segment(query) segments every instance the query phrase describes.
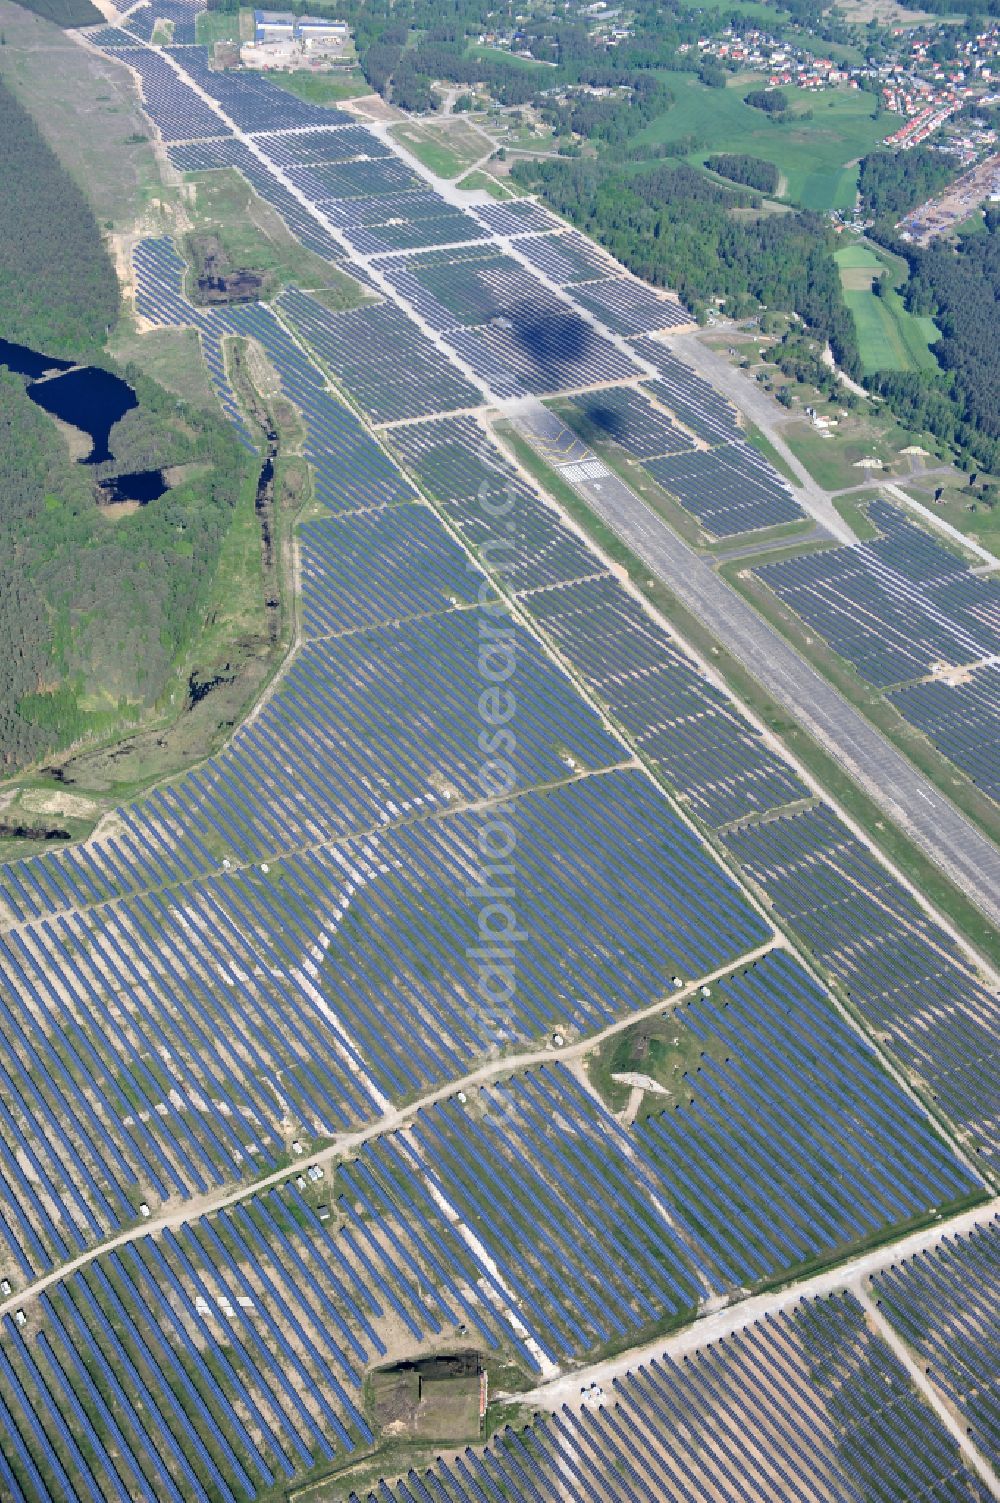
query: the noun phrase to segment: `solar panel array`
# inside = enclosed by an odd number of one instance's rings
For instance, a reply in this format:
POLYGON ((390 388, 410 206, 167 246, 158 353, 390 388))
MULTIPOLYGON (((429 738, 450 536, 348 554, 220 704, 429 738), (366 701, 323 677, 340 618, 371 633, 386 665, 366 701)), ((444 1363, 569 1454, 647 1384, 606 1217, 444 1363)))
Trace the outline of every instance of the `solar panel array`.
POLYGON ((312 104, 276 86, 265 77, 253 71, 217 70, 209 67, 207 47, 189 45, 165 48, 165 52, 202 92, 217 102, 236 127, 247 132, 258 132, 289 129, 313 124, 320 125, 331 123, 326 107, 312 104))
POLYGON ((373 148, 363 156, 353 155, 353 159, 328 161, 307 166, 293 166, 287 169, 288 178, 315 202, 320 203, 326 200, 378 197, 388 194, 403 194, 423 187, 423 183, 405 163, 394 157, 375 138, 371 138, 373 148))
POLYGON ((901 1088, 888 1080, 870 1045, 831 1010, 825 997, 792 959, 776 951, 741 976, 718 985, 712 997, 692 996, 677 1010, 677 1018, 701 1046, 700 1062, 688 1079, 690 1098, 675 1097, 672 1110, 647 1117, 636 1131, 637 1145, 665 1183, 672 1185, 696 1238, 731 1284, 744 1287, 803 1266, 830 1249, 867 1238, 909 1214, 952 1203, 975 1189, 978 1181, 929 1126, 901 1088))
POLYGON ((1000 651, 1000 592, 994 579, 973 575, 963 561, 911 522, 890 502, 871 502, 868 515, 884 535, 872 542, 858 543, 760 567, 756 574, 788 604, 870 683, 880 688, 922 677, 938 664, 959 665, 978 662, 1000 651))
MULTIPOLYGON (((431 1340, 475 1339, 541 1373, 693 1314, 705 1301, 797 1270, 979 1193, 982 1187, 794 959, 779 951, 678 1003, 675 1017, 699 1055, 667 1109, 627 1128, 556 1060, 437 1101, 338 1162, 329 1189, 289 1170, 281 1187, 251 1192, 248 1181, 341 1132, 367 1128, 407 1101, 461 1080, 507 1047, 586 1037, 670 998, 678 983, 735 965, 771 938, 770 926, 533 633, 498 605, 491 585, 365 427, 331 393, 300 336, 365 411, 454 528, 699 816, 715 827, 801 799, 807 790, 467 416, 409 420, 481 405, 482 395, 394 301, 337 315, 293 288, 273 307, 192 308, 172 243, 156 239, 136 250, 137 307, 150 322, 196 326, 220 401, 243 424, 222 357, 228 335, 258 340, 302 417, 319 514, 301 530, 304 642, 259 708, 215 758, 114 816, 97 839, 0 868, 0 1270, 28 1282, 142 1218, 237 1184, 245 1198, 102 1253, 28 1302, 27 1324, 0 1323, 0 1490, 18 1502, 247 1498, 373 1443, 360 1394, 370 1364, 431 1340), (514 839, 527 932, 518 935, 515 987, 499 1018, 481 991, 482 928, 469 885, 481 879, 483 798, 514 839), (516 689, 516 728, 502 786, 484 785, 481 651, 501 627, 516 689)), ((404 298, 422 306, 495 393, 576 389, 641 373, 624 352, 485 235, 543 235, 558 222, 532 204, 455 211, 348 116, 302 103, 261 76, 211 71, 205 49, 129 47, 178 169, 236 168, 318 254, 343 261, 343 241, 381 263, 404 298), (174 64, 257 139, 252 150, 178 78, 174 64)), ((845 1475, 893 1492, 902 1452, 941 1499, 974 1497, 953 1453, 856 1317, 849 1295, 829 1323, 810 1315, 770 1358, 782 1364, 795 1344, 800 1404, 813 1403, 831 1499, 845 1475)), ((766 468, 689 371, 663 351, 657 389, 759 476, 766 468)), ((620 276, 572 284, 617 331, 634 332, 676 305, 620 276)), ((612 396, 633 444, 685 447, 660 411, 612 396)), ((720 1384, 735 1405, 748 1385, 727 1379, 727 1360, 703 1370, 718 1435, 720 1384)), ((568 233, 557 248, 575 278, 608 265, 568 233)), ((502 1463, 533 1477, 533 1441, 516 1437, 502 1463)), ((674 1426, 655 1462, 705 1447, 674 1426)), ((179 28, 194 24, 188 0, 157 1, 179 28)), ((735 1473, 713 1440, 712 1484, 735 1473)), ((794 1475, 794 1444, 773 1465, 794 1475)))
POLYGON ((570 290, 575 300, 594 314, 612 331, 628 336, 667 329, 675 329, 691 325, 694 320, 689 311, 674 298, 661 296, 635 278, 618 276, 574 287, 570 290))
POLYGON ((747 1499, 823 1503, 872 1498, 884 1503, 911 1503, 918 1497, 949 1503, 986 1503, 990 1491, 964 1464, 955 1442, 932 1409, 919 1397, 891 1347, 867 1326, 864 1307, 850 1292, 802 1302, 681 1357, 661 1356, 636 1366, 582 1406, 568 1405, 522 1429, 507 1424, 485 1447, 446 1453, 431 1470, 381 1484, 376 1492, 351 1493, 349 1503, 415 1503, 446 1498, 451 1503, 483 1503, 483 1499, 559 1500, 563 1503, 698 1503, 710 1497, 718 1503, 747 1503, 747 1499))
POLYGON ((556 229, 565 229, 565 223, 536 202, 518 202, 477 205, 471 212, 494 234, 504 236, 541 233, 556 229))
POLYGON ((391 282, 435 328, 445 331, 461 326, 472 326, 501 319, 556 317, 565 311, 565 305, 529 272, 510 257, 489 246, 460 249, 455 256, 446 251, 432 251, 388 263, 384 269, 391 282))
POLYGON ((639 372, 634 362, 570 308, 564 307, 558 312, 516 312, 474 327, 457 328, 448 335, 448 342, 498 397, 509 398, 528 394, 545 395, 634 377, 639 372))
POLYGON ((647 471, 692 514, 713 537, 728 537, 803 519, 803 511, 777 473, 747 459, 744 447, 728 446, 645 460, 647 471))
POLYGON ((376 423, 481 405, 481 393, 453 369, 448 360, 398 307, 388 303, 335 314, 313 298, 295 288, 285 289, 278 306, 334 377, 376 423))
POLYGON ((649 474, 695 516, 705 531, 715 537, 727 537, 801 520, 805 514, 769 461, 750 444, 736 422, 736 414, 711 387, 655 340, 640 338, 633 341, 634 350, 661 370, 661 379, 649 382, 645 389, 611 388, 576 398, 573 404, 583 419, 583 431, 593 442, 612 441, 642 463, 649 474), (698 448, 668 417, 664 408, 709 448, 698 448))
MULTIPOLYGON (((0 1457, 20 1496, 74 1498, 76 1484, 98 1499, 128 1486, 156 1499, 234 1496, 371 1441, 359 1399, 364 1370, 393 1344, 451 1338, 469 1326, 488 1349, 502 1341, 536 1372, 692 1309, 733 1277, 724 1265, 784 1267, 810 1245, 833 1253, 839 1243, 932 1196, 970 1189, 971 1182, 897 1089, 866 1061, 866 1051, 790 959, 773 958, 733 980, 711 1007, 702 999, 685 1009, 686 1026, 721 1029, 728 1059, 706 1065, 689 1115, 715 1136, 747 1093, 761 1134, 782 1146, 777 1162, 744 1146, 736 1159, 668 1154, 675 1113, 649 1119, 642 1134, 626 1132, 565 1067, 554 1063, 422 1108, 407 1127, 371 1140, 337 1169, 325 1225, 292 1171, 283 1185, 93 1259, 42 1294, 24 1331, 8 1317, 0 1330, 0 1366, 6 1379, 0 1414, 0 1457), (800 1167, 783 1177, 810 1135, 841 1169, 816 1193, 800 1167), (792 1078, 789 1093, 761 1095, 752 1078, 775 1048, 792 1078), (737 1240, 769 1185, 778 1209, 750 1248, 737 1240), (721 1219, 729 1175, 740 1175, 740 1202, 724 1242, 705 1211, 706 1202, 721 1219), (832 1031, 840 1069, 834 1080, 814 1065, 819 1031, 832 1031), (706 1173, 714 1185, 707 1203, 698 1181, 706 1173), (482 1163, 497 1166, 486 1189, 482 1163), (863 1105, 866 1130, 853 1120, 863 1105)), ((872 1342, 847 1295, 838 1297, 813 1363, 800 1363, 837 1413, 856 1413, 860 1398, 838 1410, 841 1382, 830 1340, 864 1351, 872 1342)), ((864 1408, 856 1455, 884 1468, 885 1360, 874 1376, 882 1402, 864 1408)), ((908 1437, 918 1412, 906 1384, 895 1383, 892 1402, 908 1437)), ((926 1428, 922 1454, 935 1454, 935 1430, 926 1428)))
POLYGON ((572 532, 502 455, 473 417, 465 416, 397 426, 387 433, 390 445, 427 493, 442 506, 451 523, 487 569, 496 574, 510 591, 520 593, 561 581, 584 578, 603 572, 603 566, 579 536, 572 532))
POLYGON ((84 32, 87 37, 93 44, 106 50, 117 48, 134 46, 135 36, 119 27, 103 26, 84 32))
POLYGON ((284 393, 295 402, 306 430, 304 453, 312 465, 315 498, 334 511, 352 510, 411 498, 414 492, 356 417, 328 391, 323 374, 291 338, 269 307, 258 303, 197 310, 183 296, 181 280, 185 266, 169 239, 140 241, 134 252, 137 312, 152 322, 165 325, 192 325, 199 330, 210 375, 225 411, 248 443, 249 437, 227 375, 220 341, 228 334, 258 340, 278 371, 284 393))
POLYGON ((785 761, 768 748, 757 731, 734 711, 730 700, 698 670, 689 657, 612 576, 538 592, 526 598, 528 609, 586 684, 633 739, 643 755, 696 815, 714 828, 754 812, 762 812, 809 796, 809 791, 785 761))
POLYGON ((230 381, 222 348, 222 338, 230 331, 225 311, 195 308, 188 300, 183 289, 185 265, 168 236, 139 240, 133 251, 136 312, 151 324, 163 327, 194 327, 198 331, 211 384, 225 413, 246 445, 251 446, 251 439, 230 381))
POLYGON ((733 831, 724 838, 728 847, 821 964, 839 980, 867 1024, 888 1043, 905 1070, 965 1134, 975 1152, 994 1155, 1000 1147, 1000 998, 980 981, 949 935, 923 912, 906 890, 867 850, 830 809, 820 807, 733 831))
POLYGON ((128 14, 124 22, 124 26, 133 37, 148 42, 151 38, 155 22, 152 6, 148 4, 142 4, 133 8, 128 14))
POLYGON ((632 341, 636 352, 659 372, 659 378, 649 383, 651 392, 668 407, 690 431, 710 444, 737 442, 743 438, 735 410, 713 387, 676 357, 662 342, 648 338, 639 338, 632 341))
POLYGON ((111 48, 112 55, 132 68, 141 78, 143 105, 165 142, 185 141, 208 137, 219 137, 231 134, 231 128, 177 73, 161 53, 145 46, 133 45, 111 48))
POLYGON ((632 457, 644 460, 664 455, 682 453, 693 449, 692 441, 670 418, 662 409, 656 406, 642 393, 627 387, 610 387, 597 392, 579 395, 571 399, 571 406, 583 421, 581 427, 584 438, 593 442, 612 441, 632 457))
POLYGON ((389 148, 348 113, 332 108, 326 108, 324 125, 311 129, 301 129, 294 132, 259 136, 256 143, 278 167, 285 169, 295 166, 341 161, 356 157, 376 157, 389 154, 389 148))
POLYGON ((346 271, 357 281, 367 284, 370 280, 363 268, 354 263, 346 264, 344 249, 316 219, 310 211, 244 143, 235 139, 169 145, 168 154, 177 170, 191 173, 227 167, 236 167, 255 191, 278 212, 288 228, 307 248, 346 271))
POLYGON ((560 234, 530 235, 518 240, 517 252, 540 269, 551 280, 560 284, 592 281, 615 271, 615 263, 589 239, 575 231, 570 230, 560 234))
MULTIPOLYGON (((248 726, 221 766, 162 792, 138 820, 172 832, 189 875, 169 887, 147 870, 147 890, 110 904, 100 901, 14 929, 1 943, 0 1067, 4 1084, 0 1226, 1 1257, 29 1278, 134 1220, 139 1202, 177 1201, 274 1166, 288 1135, 311 1139, 374 1120, 393 1101, 462 1076, 503 1038, 534 1042, 556 1030, 586 1033, 670 993, 674 974, 702 974, 762 943, 768 929, 642 774, 629 770, 574 781, 501 807, 517 841, 532 928, 519 948, 516 992, 499 1023, 478 992, 477 915, 467 890, 479 866, 480 817, 466 812, 412 822, 414 812, 446 814, 449 798, 441 777, 427 795, 411 785, 375 812, 376 832, 328 846, 328 826, 344 818, 318 803, 317 757, 303 763, 295 790, 244 759, 251 747, 275 758, 268 732, 248 726), (259 806, 242 802, 247 778, 261 787, 259 806)), ((565 726, 562 743, 581 748, 565 726)))
POLYGON ((303 526, 299 533, 302 558, 303 627, 306 637, 324 636, 410 619, 490 598, 493 593, 479 572, 470 568, 467 555, 441 526, 435 514, 424 505, 407 504, 364 511, 303 526))
POLYGON ((931 1380, 957 1410, 977 1446, 996 1469, 1000 1469, 1000 1382, 997 1353, 1000 1348, 1000 1221, 996 1218, 964 1235, 945 1237, 934 1249, 899 1260, 872 1279, 872 1292, 880 1309, 924 1365, 931 1380))
POLYGON ((1000 745, 1000 666, 990 664, 973 671, 958 681, 939 679, 912 684, 891 693, 891 701, 906 719, 925 733, 933 743, 983 791, 1000 802, 1000 757, 997 750, 1000 745))

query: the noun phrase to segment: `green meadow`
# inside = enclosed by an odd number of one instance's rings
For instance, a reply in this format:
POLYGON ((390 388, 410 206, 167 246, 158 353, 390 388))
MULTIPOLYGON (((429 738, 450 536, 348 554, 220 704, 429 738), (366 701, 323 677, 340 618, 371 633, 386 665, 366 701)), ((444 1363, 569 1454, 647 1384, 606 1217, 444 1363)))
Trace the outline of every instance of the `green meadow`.
POLYGON ((862 363, 866 374, 879 370, 909 371, 935 368, 936 360, 929 346, 939 335, 932 318, 914 316, 905 309, 900 290, 902 282, 897 270, 867 245, 853 243, 835 252, 845 299, 855 321, 862 363), (888 268, 890 274, 884 283, 882 296, 876 296, 872 289, 873 281, 888 268))
POLYGON ((633 137, 630 145, 671 143, 691 138, 693 147, 686 159, 696 165, 715 152, 749 153, 774 163, 781 175, 778 196, 804 208, 821 211, 853 208, 857 186, 858 161, 900 123, 895 115, 874 116, 875 100, 870 93, 846 88, 810 94, 787 89, 792 107, 781 121, 745 104, 742 96, 753 86, 749 75, 740 75, 725 89, 708 88, 689 72, 668 72, 663 75, 675 98, 672 106, 633 137))

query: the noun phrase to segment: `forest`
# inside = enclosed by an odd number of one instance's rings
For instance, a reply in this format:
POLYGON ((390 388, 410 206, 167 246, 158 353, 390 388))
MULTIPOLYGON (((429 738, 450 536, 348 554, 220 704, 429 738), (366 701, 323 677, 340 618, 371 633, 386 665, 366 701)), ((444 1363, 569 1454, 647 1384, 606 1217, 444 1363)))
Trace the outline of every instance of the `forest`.
POLYGON ((101 11, 89 0, 17 0, 21 6, 42 18, 64 28, 86 27, 100 24, 106 19, 101 11))
POLYGON ((132 385, 139 403, 110 430, 111 462, 88 467, 73 460, 64 433, 29 397, 25 379, 0 369, 0 668, 0 777, 32 763, 87 733, 105 731, 156 703, 203 624, 224 538, 256 460, 243 449, 221 414, 187 406, 131 366, 120 372, 103 350, 108 329, 119 317, 119 284, 89 203, 15 97, 0 83, 0 140, 3 148, 4 214, 0 220, 0 335, 39 351, 113 369, 132 385), (99 506, 94 483, 113 474, 144 468, 170 470, 170 489, 144 507, 115 509, 99 506))
POLYGON ((942 336, 932 347, 942 369, 941 373, 881 373, 872 380, 904 422, 917 429, 925 427, 939 438, 966 449, 979 465, 995 473, 1000 471, 1000 313, 1000 214, 988 209, 985 232, 961 237, 956 248, 946 238, 933 241, 926 248, 899 241, 894 248, 907 258, 911 270, 905 298, 910 312, 933 315, 942 336))
POLYGON ((46 143, 33 120, 7 86, 0 79, 0 141, 3 145, 3 212, 0 216, 0 335, 48 354, 78 359, 100 347, 119 312, 118 280, 85 196, 46 143))
POLYGON ((733 210, 759 207, 759 200, 749 193, 726 189, 684 163, 666 164, 632 175, 603 162, 552 161, 516 163, 512 175, 518 183, 538 190, 551 206, 608 248, 629 269, 654 284, 672 287, 697 314, 719 299, 730 316, 744 317, 761 305, 796 311, 818 336, 829 341, 839 365, 854 376, 860 369, 853 319, 843 299, 830 226, 819 216, 805 213, 734 218, 733 210))
POLYGON ((705 166, 714 172, 738 184, 768 195, 776 193, 780 175, 777 167, 774 163, 746 154, 720 153, 706 158, 705 166))
POLYGON ((130 366, 124 373, 141 401, 111 432, 116 463, 93 472, 71 461, 64 440, 50 419, 31 402, 22 379, 0 372, 0 641, 0 776, 37 760, 89 732, 100 732, 158 700, 177 662, 198 633, 218 562, 220 547, 252 462, 221 417, 181 404, 130 366), (115 517, 97 506, 92 482, 106 472, 138 467, 179 467, 178 483, 154 503, 115 517))
POLYGON ((920 145, 906 151, 894 152, 880 150, 870 153, 862 159, 859 171, 859 188, 863 212, 876 219, 892 216, 898 218, 943 187, 955 174, 955 164, 940 152, 920 145))

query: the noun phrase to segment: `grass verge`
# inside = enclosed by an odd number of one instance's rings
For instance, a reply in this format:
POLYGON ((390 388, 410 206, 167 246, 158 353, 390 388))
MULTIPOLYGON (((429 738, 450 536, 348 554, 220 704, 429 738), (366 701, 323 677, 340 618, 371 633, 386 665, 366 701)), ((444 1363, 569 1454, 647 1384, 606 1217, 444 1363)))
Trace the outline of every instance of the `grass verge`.
POLYGON ((766 458, 779 474, 794 484, 798 484, 798 478, 784 459, 763 432, 753 423, 747 422, 744 430, 748 441, 766 458))
POLYGON ((863 542, 872 541, 881 535, 868 516, 865 507, 874 500, 878 499, 877 494, 839 497, 834 499, 832 504, 837 512, 848 524, 858 540, 863 542))

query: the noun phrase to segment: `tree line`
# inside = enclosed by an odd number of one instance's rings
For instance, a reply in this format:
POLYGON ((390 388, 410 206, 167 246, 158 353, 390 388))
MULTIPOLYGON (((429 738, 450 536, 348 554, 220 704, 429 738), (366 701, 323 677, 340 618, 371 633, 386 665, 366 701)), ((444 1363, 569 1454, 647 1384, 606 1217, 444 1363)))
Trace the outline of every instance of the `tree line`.
POLYGON ((736 183, 762 193, 770 195, 776 192, 779 181, 779 171, 774 163, 748 154, 719 153, 705 158, 705 166, 716 173, 736 183))
POLYGON ((665 164, 631 175, 604 161, 517 162, 511 174, 518 183, 539 191, 550 205, 602 244, 637 275, 654 284, 673 288, 698 317, 717 301, 731 317, 740 318, 755 312, 760 305, 796 311, 819 337, 828 340, 840 366, 855 376, 861 369, 853 321, 843 297, 830 226, 816 214, 735 217, 732 210, 760 208, 760 200, 750 193, 725 188, 684 163, 665 164))

